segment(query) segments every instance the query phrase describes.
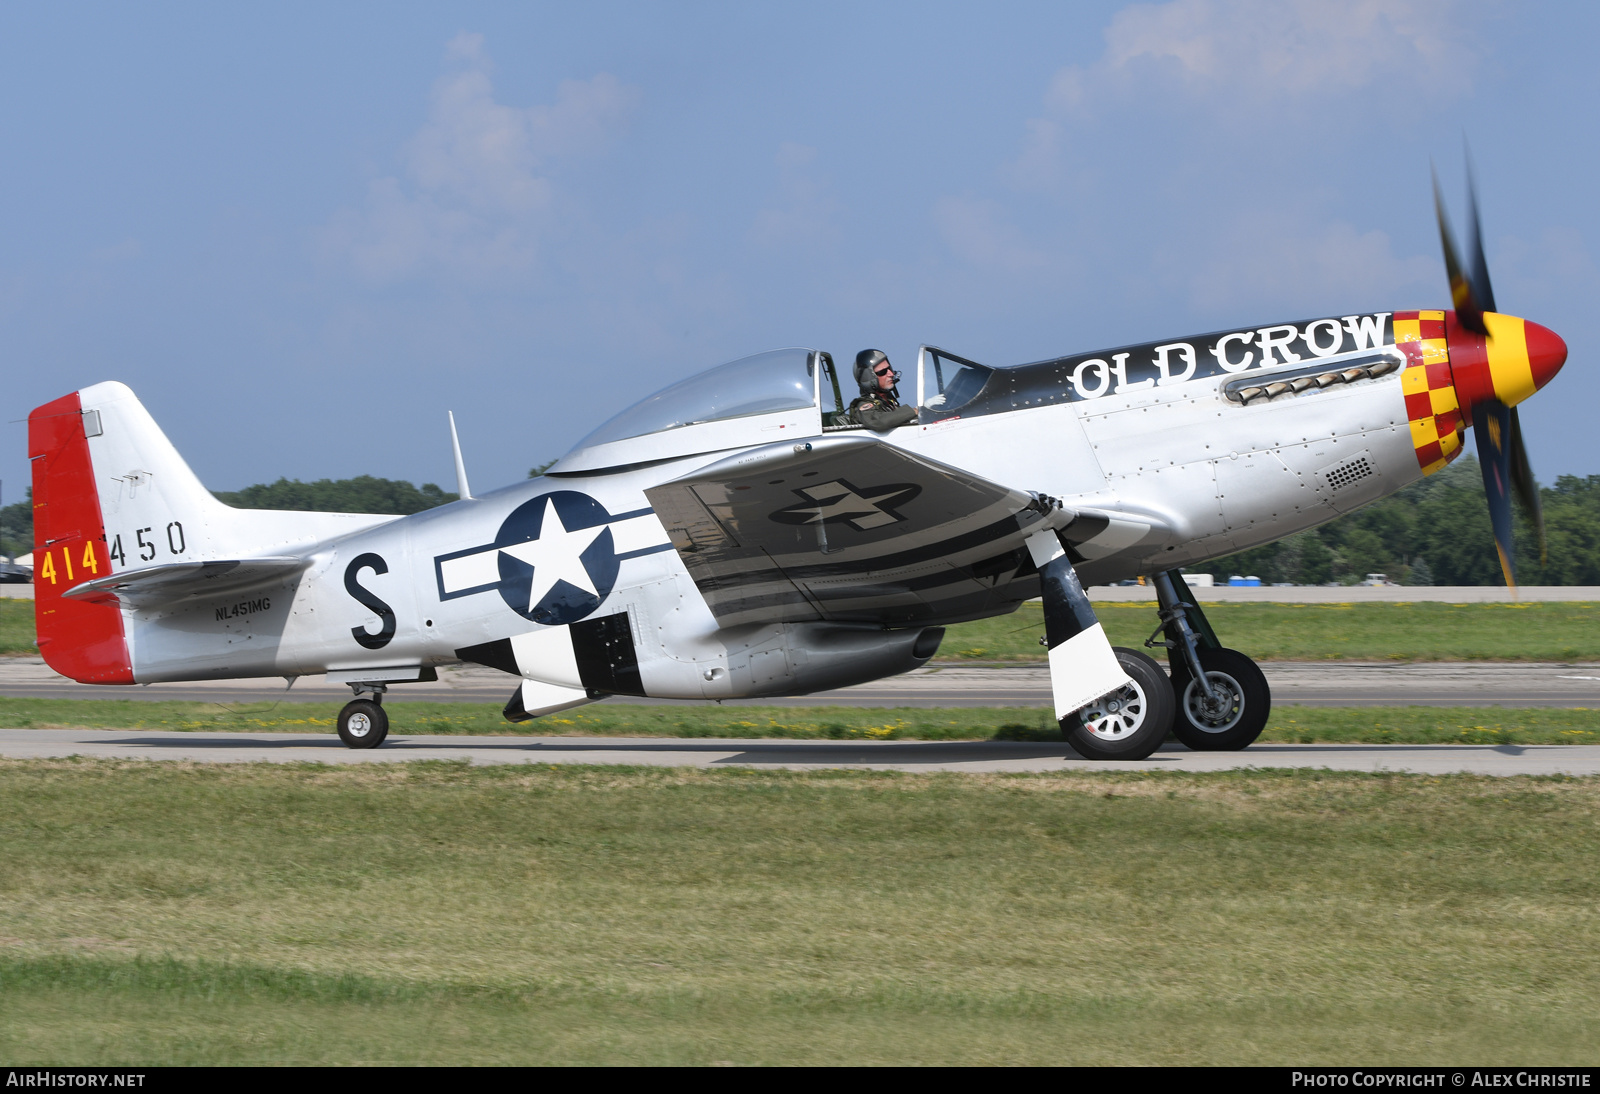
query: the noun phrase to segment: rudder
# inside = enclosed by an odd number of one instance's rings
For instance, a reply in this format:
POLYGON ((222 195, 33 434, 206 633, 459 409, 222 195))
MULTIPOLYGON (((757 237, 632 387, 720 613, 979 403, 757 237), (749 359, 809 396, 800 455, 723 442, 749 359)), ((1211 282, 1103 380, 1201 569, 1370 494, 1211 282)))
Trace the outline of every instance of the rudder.
POLYGON ((98 383, 35 409, 28 419, 34 490, 36 622, 40 651, 51 668, 82 683, 134 683, 137 650, 130 618, 110 593, 82 599, 62 595, 87 581, 137 569, 223 557, 236 546, 238 522, 226 519, 232 512, 206 490, 132 391, 121 382, 98 383))
POLYGON ((89 602, 63 598, 62 593, 83 581, 110 574, 111 563, 88 441, 89 432, 99 429, 98 419, 85 416, 77 391, 33 410, 29 417, 29 455, 32 462, 36 630, 39 649, 49 667, 63 675, 83 683, 132 684, 134 680, 122 614, 115 601, 89 602))

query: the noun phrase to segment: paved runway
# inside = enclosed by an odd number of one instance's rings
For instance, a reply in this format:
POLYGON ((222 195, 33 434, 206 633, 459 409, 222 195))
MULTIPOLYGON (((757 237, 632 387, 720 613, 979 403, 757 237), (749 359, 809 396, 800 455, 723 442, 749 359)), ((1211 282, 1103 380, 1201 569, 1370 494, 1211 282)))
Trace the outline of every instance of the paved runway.
POLYGON ((1233 753, 1196 753, 1170 744, 1149 759, 1135 764, 1083 761, 1062 744, 1009 742, 864 742, 753 740, 392 736, 377 750, 348 750, 330 735, 286 734, 222 734, 131 731, 0 729, 0 757, 21 758, 80 756, 128 759, 215 762, 258 762, 384 763, 411 760, 467 760, 475 764, 625 764, 696 767, 739 766, 794 769, 855 768, 920 772, 1031 772, 1068 770, 1211 771, 1244 768, 1318 768, 1361 772, 1474 773, 1488 775, 1600 775, 1600 746, 1338 745, 1268 744, 1233 753))
MULTIPOLYGON (((1321 706, 1390 705, 1600 707, 1600 664, 1409 662, 1263 662, 1275 703, 1321 706)), ((738 701, 768 705, 945 706, 1050 706, 1048 671, 1043 664, 1015 667, 981 667, 959 663, 933 665, 909 674, 864 685, 800 697, 738 701)), ((100 687, 78 684, 56 674, 37 657, 0 658, 0 696, 190 700, 225 703, 285 701, 339 701, 350 696, 347 686, 327 684, 322 677, 304 677, 289 691, 279 679, 163 684, 140 687, 100 687)), ((441 669, 438 683, 395 685, 390 700, 463 701, 505 703, 517 682, 512 676, 479 666, 467 665, 441 669)), ((667 701, 617 697, 611 703, 659 703, 667 701)))

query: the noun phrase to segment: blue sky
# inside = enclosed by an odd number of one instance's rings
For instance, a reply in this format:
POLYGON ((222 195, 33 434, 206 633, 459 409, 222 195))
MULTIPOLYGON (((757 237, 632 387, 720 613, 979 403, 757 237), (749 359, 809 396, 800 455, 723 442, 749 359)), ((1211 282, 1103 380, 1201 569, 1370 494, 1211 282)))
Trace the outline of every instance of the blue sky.
MULTIPOLYGON (((923 341, 996 365, 1219 327, 1448 302, 1427 181, 1430 155, 1458 212, 1463 208, 1462 134, 1472 143, 1499 306, 1557 329, 1573 349, 1567 369, 1522 411, 1538 476, 1600 473, 1589 421, 1600 394, 1592 316, 1600 220, 1590 181, 1600 170, 1600 7, 1576 4, 1178 0, 1163 4, 446 4, 12 6, 0 9, 0 341, 10 422, 46 400, 105 378, 130 383, 209 487, 364 473, 452 484, 445 409, 455 409, 475 486, 498 486, 555 456, 620 406, 715 362, 782 345, 814 345, 844 356, 872 344, 906 364, 923 341)), ((27 483, 25 424, 11 422, 0 455, 7 502, 27 483)))

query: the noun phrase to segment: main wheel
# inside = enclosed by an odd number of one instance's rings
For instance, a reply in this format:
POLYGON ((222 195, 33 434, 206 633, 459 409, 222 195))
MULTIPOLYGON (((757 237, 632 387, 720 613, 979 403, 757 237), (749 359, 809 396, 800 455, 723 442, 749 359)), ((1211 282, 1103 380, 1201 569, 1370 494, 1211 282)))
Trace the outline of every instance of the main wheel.
POLYGON ((356 699, 345 706, 340 712, 337 719, 337 731, 342 741, 350 748, 368 749, 378 747, 385 739, 389 728, 387 715, 379 703, 365 699, 356 699))
POLYGON ((1265 727, 1270 711, 1270 689, 1264 675, 1254 661, 1238 651, 1225 649, 1199 649, 1199 660, 1216 696, 1216 702, 1208 702, 1204 691, 1180 660, 1171 679, 1177 708, 1173 731, 1180 741, 1191 749, 1203 751, 1241 750, 1254 742, 1265 727))
POLYGON ((1061 726, 1065 739, 1079 755, 1092 760, 1142 760, 1152 754, 1163 742, 1174 721, 1173 692, 1167 676, 1155 661, 1139 651, 1119 647, 1114 649, 1121 666, 1130 678, 1131 683, 1062 719, 1061 726))

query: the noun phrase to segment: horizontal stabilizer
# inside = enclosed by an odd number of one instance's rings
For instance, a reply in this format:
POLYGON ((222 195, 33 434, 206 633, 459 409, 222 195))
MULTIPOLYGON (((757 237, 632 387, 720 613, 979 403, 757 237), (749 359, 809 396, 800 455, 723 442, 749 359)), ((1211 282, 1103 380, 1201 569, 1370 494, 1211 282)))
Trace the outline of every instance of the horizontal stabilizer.
POLYGON ((237 560, 225 560, 175 563, 130 570, 78 584, 62 593, 64 597, 92 603, 119 601, 126 607, 144 608, 177 601, 246 589, 292 577, 306 568, 311 560, 290 556, 237 560))

